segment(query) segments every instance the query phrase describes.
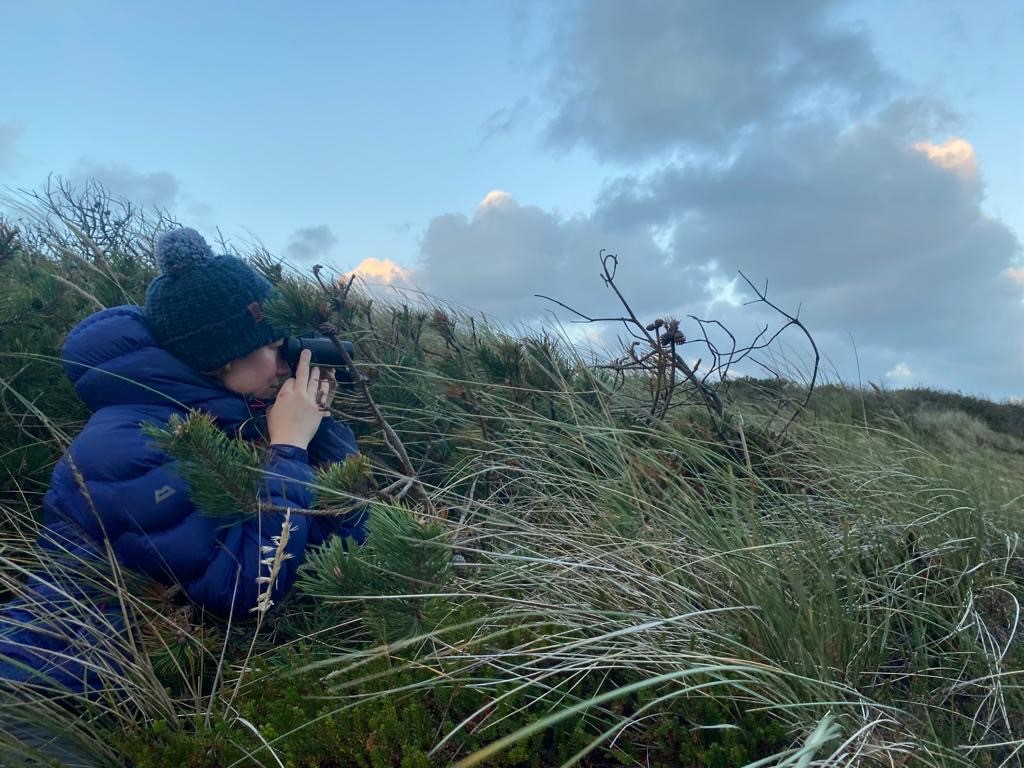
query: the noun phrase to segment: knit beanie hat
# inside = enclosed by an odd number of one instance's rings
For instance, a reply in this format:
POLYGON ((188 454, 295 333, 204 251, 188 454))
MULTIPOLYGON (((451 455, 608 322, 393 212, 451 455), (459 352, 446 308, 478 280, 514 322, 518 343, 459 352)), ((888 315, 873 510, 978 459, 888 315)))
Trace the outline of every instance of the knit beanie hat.
POLYGON ((231 360, 242 357, 284 336, 263 317, 261 304, 274 289, 271 283, 241 259, 227 254, 216 256, 201 235, 191 227, 167 231, 157 241, 153 255, 161 273, 147 287, 144 311, 148 325, 160 345, 196 370, 203 372, 217 370, 231 360))

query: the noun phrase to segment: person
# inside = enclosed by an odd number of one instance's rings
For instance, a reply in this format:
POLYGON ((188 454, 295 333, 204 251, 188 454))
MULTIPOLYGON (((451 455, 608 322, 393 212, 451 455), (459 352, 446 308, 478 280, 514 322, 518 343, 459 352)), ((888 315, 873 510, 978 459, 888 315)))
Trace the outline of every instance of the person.
MULTIPOLYGON (((308 349, 301 356, 293 376, 278 351, 285 335, 263 316, 263 306, 275 288, 242 258, 215 254, 197 231, 181 227, 162 234, 153 251, 160 273, 147 288, 144 306, 128 305, 106 308, 82 320, 68 334, 60 350, 63 369, 92 415, 55 467, 43 502, 44 524, 39 537, 40 547, 70 552, 84 561, 112 552, 120 567, 168 586, 175 586, 200 611, 220 617, 247 615, 267 592, 275 602, 289 591, 307 549, 339 534, 363 544, 366 534, 366 510, 334 518, 291 512, 285 559, 274 583, 265 584, 267 547, 277 548, 286 511, 308 509, 314 504, 313 473, 318 466, 343 460, 358 450, 351 428, 331 416, 328 402, 337 384, 331 372, 311 366, 308 349), (268 443, 258 486, 259 510, 243 510, 233 523, 204 512, 192 498, 180 464, 144 435, 141 424, 167 425, 175 415, 185 418, 193 409, 209 414, 218 428, 229 435, 268 443)), ((11 683, 45 681, 60 690, 80 694, 103 684, 93 664, 79 663, 84 626, 53 629, 53 620, 40 618, 40 606, 74 599, 73 586, 54 584, 37 574, 27 579, 27 593, 0 611, 0 677, 11 683)), ((118 625, 119 608, 106 608, 111 618, 97 634, 118 625)))

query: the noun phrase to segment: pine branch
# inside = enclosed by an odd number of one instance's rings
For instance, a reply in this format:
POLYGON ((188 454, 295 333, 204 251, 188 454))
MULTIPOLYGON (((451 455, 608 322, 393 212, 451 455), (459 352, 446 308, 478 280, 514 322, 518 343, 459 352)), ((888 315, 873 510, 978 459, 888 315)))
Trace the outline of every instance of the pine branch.
POLYGON ((204 513, 217 516, 236 517, 242 512, 254 513, 260 503, 253 471, 257 458, 253 446, 240 439, 232 439, 215 426, 212 415, 193 410, 185 419, 173 414, 165 428, 151 423, 143 425, 143 432, 156 440, 163 450, 181 463, 181 474, 190 486, 192 498, 204 513))
POLYGON ((449 601, 431 596, 443 592, 451 574, 451 550, 445 539, 445 527, 439 523, 420 523, 407 508, 389 504, 375 504, 369 513, 367 544, 358 549, 337 539, 308 554, 297 584, 302 591, 322 599, 358 602, 368 625, 375 626, 382 634, 382 641, 390 642, 422 632, 424 628, 436 625, 450 609, 449 601))

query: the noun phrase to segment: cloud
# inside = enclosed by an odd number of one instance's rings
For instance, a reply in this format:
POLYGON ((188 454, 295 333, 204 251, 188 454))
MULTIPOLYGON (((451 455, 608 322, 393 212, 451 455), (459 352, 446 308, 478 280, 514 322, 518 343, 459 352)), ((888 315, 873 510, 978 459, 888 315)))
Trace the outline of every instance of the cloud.
MULTIPOLYGON (((764 305, 741 306, 755 294, 736 274, 741 269, 757 286, 768 280, 770 299, 788 312, 799 313, 843 381, 857 381, 857 353, 865 380, 906 371, 937 386, 995 393, 1017 392, 1024 377, 1024 308, 1021 304, 1024 260, 1019 239, 1005 224, 984 212, 984 180, 967 138, 920 134, 948 129, 926 106, 898 103, 875 119, 846 127, 830 120, 764 130, 730 160, 670 161, 651 173, 609 180, 591 213, 566 216, 519 202, 505 190, 490 191, 471 214, 450 213, 433 218, 423 238, 419 282, 429 291, 507 318, 534 318, 551 308, 565 320, 571 313, 533 298, 535 292, 549 295, 595 317, 621 314, 613 297, 598 277, 597 250, 604 248, 620 254, 619 286, 644 320, 666 312, 720 320, 742 340, 753 338, 759 323, 777 327, 782 318, 764 305)), ((806 368, 806 352, 797 352, 785 365, 806 368)), ((786 338, 803 351, 808 348, 793 328, 786 338)), ((686 320, 689 339, 700 330, 686 320)))
POLYGON ((500 207, 513 208, 517 206, 511 195, 503 190, 497 189, 489 191, 478 205, 478 213, 488 208, 502 208, 500 207))
POLYGON ((1006 270, 1005 273, 1008 279, 1012 280, 1016 284, 1024 286, 1024 268, 1011 267, 1006 270))
MULTIPOLYGON (((699 261, 673 263, 670 252, 657 242, 655 227, 609 224, 589 215, 566 216, 531 205, 522 205, 507 191, 493 190, 484 197, 471 214, 449 213, 433 218, 421 243, 421 262, 415 272, 416 283, 430 294, 488 313, 502 322, 559 322, 571 341, 597 349, 603 357, 620 355, 629 340, 621 322, 606 319, 622 317, 626 312, 616 295, 601 279, 600 249, 619 253, 615 284, 643 323, 668 314, 683 315, 690 312, 709 320, 724 319, 741 346, 752 341, 764 322, 777 330, 783 322, 780 316, 757 307, 741 307, 736 279, 722 276, 717 265, 699 261), (601 321, 589 325, 567 307, 601 321), (541 293, 568 306, 564 307, 534 296, 541 293)), ((731 341, 719 326, 708 325, 705 332, 720 350, 729 350, 731 341)), ((700 338, 704 332, 696 321, 684 318, 684 330, 690 340, 700 338)), ((703 371, 711 362, 706 350, 691 348, 703 357, 703 371)), ((801 373, 789 364, 779 365, 797 376, 801 373)))
POLYGON ((295 261, 307 261, 324 257, 338 241, 327 225, 319 225, 299 229, 292 233, 285 248, 285 252, 288 258, 295 261))
MULTIPOLYGON (((915 380, 993 395, 1019 393, 1024 379, 1024 255, 1015 232, 984 210, 984 175, 963 120, 949 104, 924 96, 881 66, 863 29, 840 21, 844 2, 724 3, 717 0, 589 0, 553 11, 557 22, 545 60, 549 79, 543 105, 551 115, 542 137, 551 148, 585 147, 617 169, 598 194, 593 210, 568 216, 526 205, 500 189, 489 193, 471 214, 449 213, 433 218, 422 241, 422 278, 430 290, 506 317, 537 316, 531 293, 546 293, 592 315, 619 315, 620 309, 597 277, 596 252, 603 247, 620 255, 619 285, 644 320, 665 312, 722 321, 743 344, 764 325, 777 328, 781 317, 764 304, 743 305, 755 292, 736 275, 740 269, 760 287, 767 279, 769 300, 804 320, 823 354, 822 371, 833 369, 842 380, 915 380)), ((793 327, 766 364, 798 376, 809 369, 808 347, 793 327)), ((499 128, 517 109, 494 113, 488 123, 499 128)), ((685 320, 688 339, 701 332, 693 320, 685 320)))
POLYGON ((521 97, 513 105, 495 110, 484 120, 480 127, 481 142, 485 142, 497 136, 509 133, 525 119, 530 109, 530 100, 526 97, 521 97))
POLYGON ((925 156, 932 162, 940 167, 956 172, 968 179, 972 179, 977 175, 978 169, 977 161, 973 147, 969 142, 962 138, 952 137, 942 144, 936 144, 925 141, 914 144, 913 148, 925 156))
POLYGON ((672 230, 667 277, 696 262, 715 263, 708 285, 722 285, 740 269, 756 283, 768 279, 772 297, 788 308, 802 307, 802 318, 814 332, 832 340, 829 351, 844 359, 839 372, 849 378, 853 369, 848 353, 839 352, 846 334, 853 334, 867 357, 869 377, 891 369, 896 354, 919 374, 929 373, 949 387, 967 380, 1006 389, 1024 370, 1024 309, 1021 304, 1021 244, 1012 230, 983 211, 984 187, 970 143, 958 136, 940 143, 906 133, 915 123, 884 116, 844 129, 831 122, 764 132, 729 163, 669 163, 645 177, 624 177, 607 184, 594 217, 620 227, 656 227, 672 230))
POLYGON ((418 282, 426 291, 507 318, 536 317, 555 305, 536 298, 536 292, 548 295, 587 313, 614 305, 599 278, 598 252, 603 248, 619 248, 628 253, 629 273, 624 279, 635 291, 660 293, 658 267, 664 255, 644 227, 608 229, 585 215, 563 216, 532 205, 520 205, 509 193, 497 189, 487 194, 470 216, 454 212, 432 218, 421 242, 421 262, 417 271, 418 282))
POLYGON ((22 133, 22 129, 20 125, 10 122, 0 122, 0 170, 10 168, 14 162, 16 154, 16 145, 22 133))
POLYGON ((560 148, 585 143, 602 158, 632 161, 677 149, 724 150, 744 132, 804 115, 859 113, 880 100, 895 80, 880 67, 865 32, 834 20, 841 3, 816 0, 792 0, 782 3, 731 3, 718 0, 642 0, 626 3, 615 0, 592 0, 565 7, 552 43, 548 94, 554 113, 544 135, 549 144, 560 148))
POLYGON ((885 374, 886 378, 903 380, 910 379, 913 375, 913 373, 909 367, 904 363, 900 362, 891 370, 885 374))
POLYGON ((372 257, 367 257, 352 271, 357 275, 367 284, 381 284, 405 288, 413 288, 413 274, 411 270, 389 259, 380 259, 372 257))
POLYGON ((171 209, 179 202, 180 182, 172 173, 164 171, 150 172, 140 172, 116 163, 99 163, 88 160, 80 160, 73 169, 70 175, 72 182, 80 183, 89 178, 97 180, 111 193, 125 198, 137 205, 171 209))

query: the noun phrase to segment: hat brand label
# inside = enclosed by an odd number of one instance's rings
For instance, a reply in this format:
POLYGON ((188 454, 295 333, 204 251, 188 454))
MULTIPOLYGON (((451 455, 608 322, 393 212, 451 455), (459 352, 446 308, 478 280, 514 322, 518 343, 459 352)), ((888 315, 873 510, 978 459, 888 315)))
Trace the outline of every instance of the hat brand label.
POLYGON ((252 302, 246 307, 256 323, 263 321, 263 315, 261 306, 259 302, 252 302))

